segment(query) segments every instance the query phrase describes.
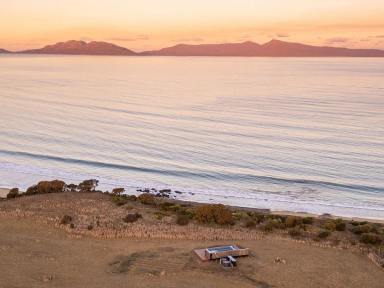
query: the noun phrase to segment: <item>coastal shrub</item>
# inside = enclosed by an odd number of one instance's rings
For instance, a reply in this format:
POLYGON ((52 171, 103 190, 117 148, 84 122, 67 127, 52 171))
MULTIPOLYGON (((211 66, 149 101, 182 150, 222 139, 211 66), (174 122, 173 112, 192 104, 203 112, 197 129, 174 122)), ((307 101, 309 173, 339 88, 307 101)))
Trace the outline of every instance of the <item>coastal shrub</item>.
POLYGON ((337 230, 336 229, 336 223, 334 221, 330 220, 326 221, 325 223, 323 223, 321 227, 326 230, 333 231, 337 230))
POLYGON ((253 220, 249 220, 245 223, 245 227, 248 228, 250 228, 251 229, 256 227, 256 222, 253 220))
POLYGON ((176 222, 179 226, 180 225, 184 226, 189 224, 190 218, 189 220, 188 216, 180 214, 177 217, 176 222))
POLYGON ((61 219, 60 224, 65 225, 70 224, 72 221, 72 217, 68 215, 64 215, 61 219))
POLYGON ((28 187, 25 193, 25 194, 29 196, 32 195, 38 194, 37 185, 33 185, 33 186, 28 187))
POLYGON ((116 195, 120 195, 124 193, 125 191, 125 189, 123 188, 115 188, 112 190, 112 194, 116 195))
POLYGON ((133 202, 137 201, 137 198, 139 198, 135 195, 128 195, 126 196, 129 201, 133 202))
POLYGON ((214 222, 220 225, 232 224, 233 222, 232 212, 222 204, 208 204, 204 205, 198 206, 195 212, 195 218, 198 222, 205 223, 212 223, 214 222))
POLYGON ((194 210, 191 208, 181 208, 178 212, 179 214, 184 215, 187 217, 191 220, 194 218, 195 214, 194 210))
POLYGON ((237 221, 244 220, 244 219, 246 220, 250 219, 250 216, 244 211, 238 211, 234 212, 232 216, 233 216, 233 219, 237 221))
POLYGON ((95 192, 95 190, 99 182, 98 180, 94 179, 88 179, 90 180, 85 180, 78 185, 80 192, 95 192))
POLYGON ((93 228, 94 228, 92 224, 89 224, 87 227, 88 230, 93 230, 93 228))
POLYGON ((249 212, 249 214, 252 218, 253 219, 258 223, 258 224, 263 222, 265 220, 266 216, 265 214, 256 212, 249 212))
POLYGON ((178 204, 170 202, 163 202, 159 205, 161 210, 166 211, 176 212, 180 210, 181 208, 182 207, 178 204))
POLYGON ((9 199, 18 197, 19 195, 19 189, 17 188, 12 188, 9 192, 6 197, 9 199))
POLYGON ((265 232, 272 232, 274 229, 274 225, 272 221, 273 220, 269 220, 265 221, 261 226, 260 224, 260 229, 265 232))
POLYGON ((291 237, 298 237, 302 235, 302 231, 297 227, 296 227, 289 229, 289 231, 288 232, 291 237))
POLYGON ((304 224, 311 225, 314 223, 314 218, 312 217, 304 217, 302 220, 303 225, 304 224))
POLYGON ((140 218, 142 218, 142 215, 138 213, 130 213, 126 215, 123 219, 124 222, 127 223, 131 223, 135 222, 140 218))
POLYGON ((154 214, 157 220, 161 220, 162 219, 166 216, 169 216, 168 212, 160 211, 155 211, 154 214))
POLYGON ((149 193, 142 193, 144 194, 140 194, 137 199, 138 199, 139 202, 146 205, 154 205, 156 203, 155 200, 155 196, 149 193))
POLYGON ((335 229, 338 231, 345 231, 346 229, 346 224, 343 220, 339 218, 340 219, 336 219, 335 222, 335 229))
POLYGON ((382 239, 377 235, 373 233, 363 233, 360 238, 360 242, 367 244, 374 244, 372 245, 380 244, 382 241, 382 239))
POLYGON ((37 184, 37 188, 38 194, 57 193, 64 192, 65 182, 58 180, 54 180, 52 181, 42 181, 37 184))
POLYGON ((76 192, 78 188, 78 185, 72 183, 67 185, 66 184, 65 191, 68 192, 76 192))
POLYGON ((297 217, 293 216, 288 216, 285 220, 285 227, 290 228, 292 228, 299 224, 300 221, 301 223, 301 219, 297 217))
POLYGON ((283 229, 285 228, 285 224, 281 222, 282 221, 278 218, 272 218, 265 220, 260 226, 260 228, 262 231, 269 232, 273 231, 275 229, 283 229))
POLYGON ((25 194, 28 195, 42 194, 53 193, 60 193, 65 191, 66 184, 62 181, 58 180, 55 180, 51 181, 41 181, 36 185, 31 186, 27 189, 25 194))
POLYGON ((362 224, 364 225, 360 225, 352 227, 352 229, 350 229, 351 232, 357 235, 360 235, 364 233, 368 233, 372 231, 373 230, 373 226, 370 224, 362 224))
POLYGON ((329 237, 331 235, 331 231, 329 230, 325 230, 323 229, 322 231, 321 229, 317 235, 320 239, 323 239, 329 237))
POLYGON ((111 201, 118 206, 122 206, 128 203, 129 199, 124 195, 113 195, 112 194, 111 201))

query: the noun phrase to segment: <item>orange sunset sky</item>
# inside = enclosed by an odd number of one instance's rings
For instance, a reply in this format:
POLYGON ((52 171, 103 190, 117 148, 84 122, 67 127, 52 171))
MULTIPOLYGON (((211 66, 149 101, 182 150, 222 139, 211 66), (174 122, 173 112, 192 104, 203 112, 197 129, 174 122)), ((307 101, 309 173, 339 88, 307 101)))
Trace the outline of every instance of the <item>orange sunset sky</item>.
POLYGON ((195 44, 199 43, 240 42, 249 40, 261 43, 268 41, 272 38, 294 42, 301 42, 309 44, 358 48, 375 48, 384 49, 384 0, 220 0, 67 0, 63 1, 45 0, 0 0, 0 47, 12 50, 35 48, 56 42, 72 39, 89 41, 94 40, 111 42, 138 51, 163 47, 183 43, 195 44))

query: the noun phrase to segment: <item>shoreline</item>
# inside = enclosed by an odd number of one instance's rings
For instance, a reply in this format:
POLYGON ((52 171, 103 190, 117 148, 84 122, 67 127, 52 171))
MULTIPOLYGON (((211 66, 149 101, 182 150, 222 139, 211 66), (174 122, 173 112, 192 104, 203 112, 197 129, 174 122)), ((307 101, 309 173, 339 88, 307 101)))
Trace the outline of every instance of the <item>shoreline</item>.
MULTIPOLYGON (((384 219, 372 218, 342 216, 338 215, 330 214, 319 214, 307 212, 300 212, 285 210, 276 210, 268 209, 253 207, 249 207, 234 205, 224 205, 232 209, 236 209, 244 211, 248 211, 263 212, 268 213, 274 215, 288 216, 307 217, 319 218, 336 219, 338 218, 349 221, 360 221, 358 222, 366 221, 371 223, 375 223, 384 224, 384 219)), ((201 202, 170 198, 167 200, 177 203, 189 204, 193 206, 204 204, 211 204, 208 202, 201 202)), ((6 199, 6 195, 7 195, 11 188, 0 187, 0 199, 6 199)))

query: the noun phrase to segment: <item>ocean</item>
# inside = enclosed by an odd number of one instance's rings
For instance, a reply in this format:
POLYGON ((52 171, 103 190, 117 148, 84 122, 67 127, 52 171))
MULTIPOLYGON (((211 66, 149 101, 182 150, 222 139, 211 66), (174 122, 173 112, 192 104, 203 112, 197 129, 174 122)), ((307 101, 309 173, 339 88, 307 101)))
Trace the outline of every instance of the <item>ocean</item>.
POLYGON ((205 57, 135 57, 28 55, 1 55, 0 61, 0 187, 18 187, 24 189, 40 180, 61 179, 69 183, 92 178, 98 179, 102 190, 123 186, 128 193, 137 194, 138 189, 150 188, 178 190, 173 197, 184 200, 281 210, 377 219, 384 219, 384 58, 259 58, 205 57))

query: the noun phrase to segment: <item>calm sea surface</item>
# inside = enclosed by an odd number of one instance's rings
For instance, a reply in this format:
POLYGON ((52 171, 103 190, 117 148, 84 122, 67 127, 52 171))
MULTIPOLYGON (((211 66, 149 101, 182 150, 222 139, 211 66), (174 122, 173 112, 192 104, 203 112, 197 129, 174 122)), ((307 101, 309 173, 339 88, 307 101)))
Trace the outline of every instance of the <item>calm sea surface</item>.
POLYGON ((124 186, 131 194, 142 188, 170 188, 184 193, 175 195, 181 199, 283 210, 302 211, 384 219, 384 59, 306 58, 117 57, 2 55, 0 61, 0 187, 18 187, 25 188, 39 180, 59 178, 71 183, 90 178, 98 178, 102 189, 124 186))

